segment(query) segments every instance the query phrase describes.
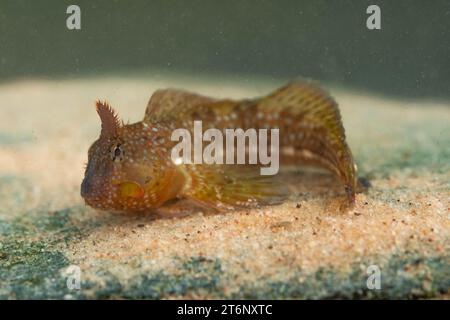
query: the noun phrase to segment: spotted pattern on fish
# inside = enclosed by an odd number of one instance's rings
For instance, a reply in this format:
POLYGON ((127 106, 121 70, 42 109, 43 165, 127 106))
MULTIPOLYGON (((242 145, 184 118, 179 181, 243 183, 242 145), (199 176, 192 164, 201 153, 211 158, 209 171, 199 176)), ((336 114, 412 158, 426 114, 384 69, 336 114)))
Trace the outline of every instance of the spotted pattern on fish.
POLYGON ((284 199, 286 191, 281 184, 276 184, 275 179, 260 176, 256 166, 234 165, 177 165, 171 161, 171 149, 179 142, 170 140, 173 129, 184 128, 193 131, 193 120, 202 120, 203 130, 214 128, 222 130, 229 128, 280 129, 280 150, 290 150, 281 153, 281 163, 303 163, 321 166, 334 173, 342 182, 349 204, 354 204, 357 180, 356 167, 350 150, 347 144, 338 106, 331 96, 313 82, 290 82, 289 84, 262 98, 240 100, 216 99, 176 89, 157 90, 150 98, 143 121, 132 124, 123 124, 113 109, 105 102, 97 101, 96 108, 102 123, 100 137, 93 143, 88 152, 88 160, 81 188, 81 194, 87 204, 98 209, 126 211, 143 211, 160 207, 170 200, 181 198, 187 198, 201 205, 213 208, 243 206, 253 204, 277 203, 284 199))

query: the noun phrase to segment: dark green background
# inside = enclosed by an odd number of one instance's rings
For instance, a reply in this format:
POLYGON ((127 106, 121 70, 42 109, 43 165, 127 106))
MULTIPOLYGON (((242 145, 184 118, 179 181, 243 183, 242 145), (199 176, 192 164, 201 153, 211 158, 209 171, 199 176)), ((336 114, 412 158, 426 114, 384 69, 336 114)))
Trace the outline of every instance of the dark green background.
POLYGON ((346 1, 241 1, 90 1, 74 0, 34 1, 0 0, 0 77, 2 81, 31 76, 60 77, 141 71, 150 73, 154 70, 219 76, 224 75, 242 76, 251 75, 289 79, 300 76, 385 94, 412 97, 449 98, 450 91, 450 0, 346 1), (70 32, 66 27, 66 7, 71 4, 79 4, 82 12, 82 30, 70 32), (366 9, 369 4, 378 4, 382 11, 382 30, 369 31, 365 26, 367 17, 366 9))

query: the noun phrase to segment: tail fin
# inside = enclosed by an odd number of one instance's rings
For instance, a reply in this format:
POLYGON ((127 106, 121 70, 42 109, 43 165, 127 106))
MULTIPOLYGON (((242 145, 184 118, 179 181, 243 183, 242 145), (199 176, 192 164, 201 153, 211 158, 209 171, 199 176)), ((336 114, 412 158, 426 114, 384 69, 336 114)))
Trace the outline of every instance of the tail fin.
POLYGON ((278 114, 280 119, 280 140, 284 146, 293 146, 299 156, 307 162, 323 166, 336 173, 344 184, 349 201, 354 203, 357 178, 356 169, 351 152, 346 142, 345 132, 337 104, 330 95, 312 82, 305 81, 301 82, 293 82, 277 90, 271 94, 259 100, 258 105, 258 111, 264 114, 278 114), (289 135, 293 139, 283 139, 283 135, 289 135))

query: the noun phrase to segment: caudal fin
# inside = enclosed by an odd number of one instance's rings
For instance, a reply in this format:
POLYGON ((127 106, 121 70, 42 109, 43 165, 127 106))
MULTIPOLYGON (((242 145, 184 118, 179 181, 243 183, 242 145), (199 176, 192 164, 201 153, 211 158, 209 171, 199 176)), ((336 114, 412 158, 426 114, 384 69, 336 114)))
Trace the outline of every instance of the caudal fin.
POLYGON ((337 103, 329 94, 312 82, 304 81, 297 81, 284 86, 267 96, 259 100, 257 104, 258 112, 263 115, 277 115, 279 119, 280 131, 280 141, 282 146, 292 146, 298 156, 309 163, 322 166, 337 174, 344 185, 346 193, 350 203, 354 203, 357 178, 356 169, 351 151, 347 144, 345 133, 337 103))

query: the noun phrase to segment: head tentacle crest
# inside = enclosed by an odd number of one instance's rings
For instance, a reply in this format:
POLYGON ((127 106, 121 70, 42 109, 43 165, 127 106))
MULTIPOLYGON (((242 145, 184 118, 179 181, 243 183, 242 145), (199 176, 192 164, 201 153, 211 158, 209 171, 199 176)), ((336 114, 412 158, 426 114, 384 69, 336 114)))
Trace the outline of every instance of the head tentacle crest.
POLYGON ((96 110, 101 120, 101 131, 100 138, 109 138, 113 137, 117 135, 117 131, 121 125, 119 117, 113 108, 109 105, 107 101, 101 102, 103 101, 97 100, 96 103, 96 110))

